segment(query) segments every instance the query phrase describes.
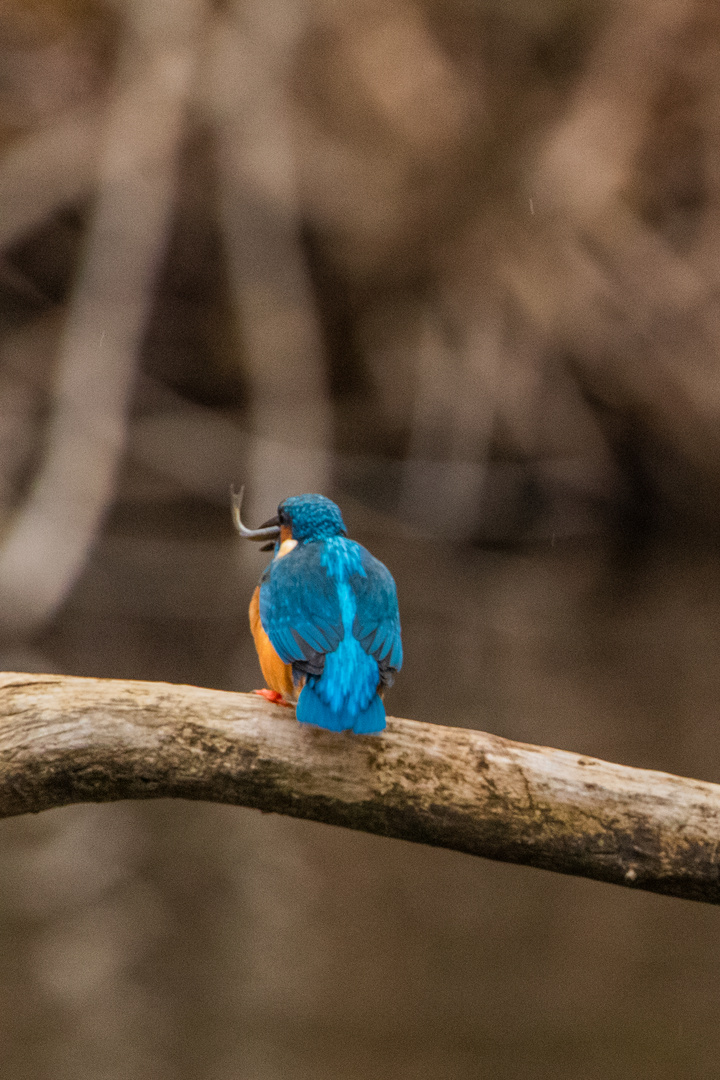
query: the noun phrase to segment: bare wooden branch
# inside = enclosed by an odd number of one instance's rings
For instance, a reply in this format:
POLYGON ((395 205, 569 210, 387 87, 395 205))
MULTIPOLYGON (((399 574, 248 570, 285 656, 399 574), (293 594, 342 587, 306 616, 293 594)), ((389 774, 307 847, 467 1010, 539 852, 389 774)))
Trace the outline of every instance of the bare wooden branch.
POLYGON ((720 903, 720 785, 605 762, 559 750, 517 743, 481 732, 390 718, 383 736, 340 734, 299 726, 290 710, 268 704, 256 696, 167 684, 10 673, 0 675, 0 817, 35 812, 72 803, 167 797, 198 799, 253 807, 473 854, 712 903, 720 903))

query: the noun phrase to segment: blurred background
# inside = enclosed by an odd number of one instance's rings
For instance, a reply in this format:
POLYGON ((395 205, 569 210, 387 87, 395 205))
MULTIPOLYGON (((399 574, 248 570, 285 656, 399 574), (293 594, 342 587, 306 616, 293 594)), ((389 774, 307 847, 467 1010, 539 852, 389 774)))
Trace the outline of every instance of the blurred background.
MULTIPOLYGON (((248 522, 259 524, 287 494, 319 490, 339 500, 352 534, 388 564, 398 581, 407 663, 388 700, 389 711, 720 782, 720 9, 715 0, 4 0, 0 10, 0 666, 12 670, 175 681, 243 691, 261 684, 245 610, 265 557, 232 536, 228 485, 246 483, 248 522)), ((711 1080, 720 1073, 720 926, 715 909, 245 810, 171 801, 76 807, 0 823, 0 1072, 16 1080, 622 1080, 711 1080)))

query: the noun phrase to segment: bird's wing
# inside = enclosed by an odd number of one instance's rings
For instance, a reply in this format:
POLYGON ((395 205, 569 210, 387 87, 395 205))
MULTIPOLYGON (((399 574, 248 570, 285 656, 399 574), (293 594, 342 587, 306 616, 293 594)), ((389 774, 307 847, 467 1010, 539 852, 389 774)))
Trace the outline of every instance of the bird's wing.
POLYGON ((272 561, 261 578, 259 601, 261 623, 274 648, 285 663, 306 661, 314 665, 321 664, 324 654, 335 650, 343 636, 342 618, 336 583, 330 578, 321 562, 321 553, 317 544, 304 544, 297 547, 286 556, 272 561))
POLYGON ((360 548, 362 565, 366 575, 354 574, 350 579, 356 602, 356 613, 353 626, 353 633, 364 649, 378 661, 381 671, 392 672, 399 670, 402 665, 403 656, 396 586, 393 577, 387 568, 364 548, 360 548))

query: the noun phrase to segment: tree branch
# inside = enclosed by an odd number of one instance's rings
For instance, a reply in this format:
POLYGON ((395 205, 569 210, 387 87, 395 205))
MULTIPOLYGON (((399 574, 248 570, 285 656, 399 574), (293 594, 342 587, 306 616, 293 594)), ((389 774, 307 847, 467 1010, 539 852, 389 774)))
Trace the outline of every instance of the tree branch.
POLYGON ((391 718, 383 736, 340 734, 299 726, 290 710, 267 704, 256 696, 167 684, 8 673, 0 675, 0 816, 9 816, 77 803, 137 798, 180 797, 248 806, 483 856, 712 903, 720 903, 720 785, 609 763, 563 751, 512 742, 486 733, 391 718))

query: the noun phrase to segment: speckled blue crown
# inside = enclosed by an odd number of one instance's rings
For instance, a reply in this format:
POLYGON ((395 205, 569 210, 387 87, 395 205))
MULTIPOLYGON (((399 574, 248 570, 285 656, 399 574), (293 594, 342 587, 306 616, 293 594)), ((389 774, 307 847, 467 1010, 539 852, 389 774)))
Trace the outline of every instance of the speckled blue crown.
POLYGON ((347 536, 347 531, 339 508, 333 501, 319 494, 307 494, 287 498, 279 505, 279 514, 288 516, 291 520, 293 537, 298 540, 320 539, 340 535, 347 536))

